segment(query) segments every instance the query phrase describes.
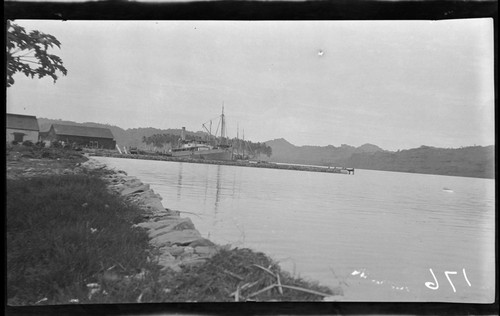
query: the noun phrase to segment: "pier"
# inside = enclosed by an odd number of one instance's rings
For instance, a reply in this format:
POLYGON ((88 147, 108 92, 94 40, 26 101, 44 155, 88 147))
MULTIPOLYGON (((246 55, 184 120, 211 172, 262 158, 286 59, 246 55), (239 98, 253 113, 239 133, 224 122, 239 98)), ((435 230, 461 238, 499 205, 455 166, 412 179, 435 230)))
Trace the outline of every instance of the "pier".
POLYGON ((339 174, 354 175, 354 168, 336 167, 327 167, 298 165, 290 164, 279 164, 270 162, 258 161, 242 161, 238 160, 234 161, 213 160, 189 158, 167 156, 165 155, 155 155, 133 154, 127 154, 108 151, 94 151, 92 152, 88 152, 89 155, 94 156, 100 156, 118 158, 122 158, 146 160, 171 161, 175 162, 198 163, 203 164, 224 165, 246 167, 277 169, 303 171, 315 172, 334 173, 339 174))

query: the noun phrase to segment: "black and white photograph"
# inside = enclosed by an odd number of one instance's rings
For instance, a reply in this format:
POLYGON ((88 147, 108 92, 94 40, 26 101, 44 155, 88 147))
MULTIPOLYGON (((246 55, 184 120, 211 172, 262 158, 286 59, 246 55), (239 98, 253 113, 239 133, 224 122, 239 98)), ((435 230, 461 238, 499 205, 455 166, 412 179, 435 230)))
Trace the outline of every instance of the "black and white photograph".
POLYGON ((22 19, 8 20, 6 43, 6 300, 10 306, 23 306, 191 302, 417 302, 489 304, 495 302, 496 271, 494 22, 491 18, 439 20, 313 20, 309 21, 135 20, 91 20, 22 19))

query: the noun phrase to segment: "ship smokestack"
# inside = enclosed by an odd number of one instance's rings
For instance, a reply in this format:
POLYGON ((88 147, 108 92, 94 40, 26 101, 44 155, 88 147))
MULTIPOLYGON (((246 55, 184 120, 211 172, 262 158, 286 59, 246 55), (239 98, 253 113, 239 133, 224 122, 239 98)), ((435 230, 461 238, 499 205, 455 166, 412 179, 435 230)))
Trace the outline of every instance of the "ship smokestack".
POLYGON ((181 140, 184 141, 186 137, 186 128, 184 127, 182 127, 181 134, 181 140))

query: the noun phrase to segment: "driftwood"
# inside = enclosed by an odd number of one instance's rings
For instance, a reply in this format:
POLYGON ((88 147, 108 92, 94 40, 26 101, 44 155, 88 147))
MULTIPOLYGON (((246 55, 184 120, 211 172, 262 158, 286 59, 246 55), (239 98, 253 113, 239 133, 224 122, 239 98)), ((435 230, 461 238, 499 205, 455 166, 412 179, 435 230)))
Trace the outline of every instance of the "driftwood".
MULTIPOLYGON (((245 284, 241 286, 240 291, 240 292, 244 290, 249 289, 254 286, 263 279, 260 279, 256 281, 251 283, 245 283, 245 284)), ((230 294, 231 297, 236 295, 236 291, 230 294)))
POLYGON ((240 291, 240 284, 238 284, 236 291, 235 297, 235 301, 237 302, 239 301, 240 291))
POLYGON ((228 270, 224 269, 223 272, 231 276, 240 280, 240 281, 244 281, 244 278, 228 270))
MULTIPOLYGON (((270 274, 276 278, 276 282, 264 288, 250 294, 245 297, 251 298, 277 287, 280 294, 283 295, 283 288, 299 291, 320 296, 327 297, 332 296, 332 294, 325 293, 296 286, 287 285, 281 284, 281 279, 279 273, 274 273, 269 269, 264 267, 257 264, 251 264, 254 266, 270 274)), ((235 292, 230 295, 235 297, 235 301, 239 301, 243 297, 240 292, 257 284, 260 280, 251 283, 247 283, 242 286, 239 283, 235 292)), ((225 270, 224 272, 234 276, 232 272, 225 270)))
POLYGON ((252 264, 255 266, 263 270, 276 277, 277 281, 278 289, 280 294, 283 295, 283 290, 281 286, 281 282, 279 273, 274 273, 270 270, 266 268, 256 264, 252 264))
POLYGON ((281 295, 283 295, 283 290, 282 285, 280 279, 279 273, 276 274, 277 278, 278 289, 281 295))
POLYGON ((252 264, 252 265, 261 269, 267 272, 273 276, 276 276, 276 274, 272 272, 272 271, 267 268, 264 267, 257 264, 252 264))
POLYGON ((290 289, 304 292, 316 295, 325 297, 332 296, 332 294, 329 294, 303 288, 295 286, 292 286, 280 284, 275 283, 265 288, 253 293, 249 295, 248 294, 248 298, 258 295, 275 287, 281 287, 290 289))
POLYGON ((316 291, 303 288, 294 286, 285 285, 281 285, 282 287, 291 289, 308 293, 317 295, 326 297, 331 296, 333 295, 316 291))
POLYGON ((250 298, 254 296, 256 296, 273 288, 277 286, 277 284, 273 284, 265 288, 251 294, 246 297, 250 298))

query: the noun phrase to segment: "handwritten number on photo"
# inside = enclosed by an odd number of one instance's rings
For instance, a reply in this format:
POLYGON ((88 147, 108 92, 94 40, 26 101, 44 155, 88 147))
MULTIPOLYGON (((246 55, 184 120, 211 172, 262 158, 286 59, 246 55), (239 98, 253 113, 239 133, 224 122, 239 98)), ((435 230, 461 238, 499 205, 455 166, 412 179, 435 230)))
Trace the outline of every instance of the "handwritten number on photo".
POLYGON ((456 292, 456 290, 449 276, 451 274, 455 274, 456 276, 457 272, 455 271, 446 271, 444 272, 453 290, 453 292, 456 292))
MULTIPOLYGON (((436 290, 439 288, 439 284, 437 278, 434 273, 432 269, 429 269, 430 273, 431 273, 434 280, 434 282, 430 281, 429 282, 425 282, 425 286, 430 289, 432 290, 436 290)), ((456 275, 459 273, 456 271, 444 271, 444 273, 447 279, 451 286, 454 293, 456 293, 456 289, 450 277, 450 275, 456 275)), ((464 268, 462 271, 464 276, 464 278, 470 288, 472 286, 469 280, 468 279, 464 268)))
POLYGON ((437 290, 439 287, 439 285, 437 279, 432 270, 433 269, 429 269, 434 279, 435 283, 431 282, 426 282, 425 284, 429 289, 433 290, 437 290))

